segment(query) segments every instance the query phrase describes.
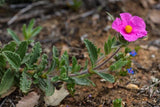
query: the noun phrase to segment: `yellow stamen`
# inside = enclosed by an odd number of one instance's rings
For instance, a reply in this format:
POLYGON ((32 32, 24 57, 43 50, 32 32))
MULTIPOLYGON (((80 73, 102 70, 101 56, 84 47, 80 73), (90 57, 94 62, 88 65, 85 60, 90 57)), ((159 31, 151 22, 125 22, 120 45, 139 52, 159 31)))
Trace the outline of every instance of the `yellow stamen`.
POLYGON ((127 33, 131 33, 132 31, 132 26, 128 25, 125 27, 126 34, 127 33))

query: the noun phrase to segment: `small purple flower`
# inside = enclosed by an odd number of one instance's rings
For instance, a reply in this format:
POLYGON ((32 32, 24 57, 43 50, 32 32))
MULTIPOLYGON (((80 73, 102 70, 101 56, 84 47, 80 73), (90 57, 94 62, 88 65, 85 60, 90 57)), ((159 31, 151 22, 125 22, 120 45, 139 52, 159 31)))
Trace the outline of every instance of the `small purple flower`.
POLYGON ((134 74, 134 72, 132 68, 128 68, 130 69, 127 69, 128 73, 133 74, 134 74))
POLYGON ((69 107, 67 104, 66 107, 69 107))
POLYGON ((91 98, 92 96, 90 93, 88 97, 91 98))
POLYGON ((129 54, 134 57, 135 56, 137 55, 136 51, 134 50, 132 50, 129 54))

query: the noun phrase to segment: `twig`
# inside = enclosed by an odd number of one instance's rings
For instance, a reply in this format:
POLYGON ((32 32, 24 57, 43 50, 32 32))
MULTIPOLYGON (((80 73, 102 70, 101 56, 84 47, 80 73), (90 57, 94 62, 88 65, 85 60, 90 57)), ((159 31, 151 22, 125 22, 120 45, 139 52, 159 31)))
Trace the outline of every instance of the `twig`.
POLYGON ((9 20, 8 25, 12 24, 16 19, 17 21, 17 17, 18 19, 20 15, 28 11, 34 7, 41 5, 43 5, 49 2, 47 1, 41 1, 33 3, 25 8, 21 9, 14 17, 9 20))
POLYGON ((31 4, 29 3, 24 3, 22 4, 11 4, 9 7, 12 9, 16 9, 23 8, 31 4))
POLYGON ((7 96, 0 105, 0 107, 2 107, 5 102, 8 98, 7 96))
POLYGON ((119 47, 110 57, 100 64, 96 66, 93 70, 95 70, 99 68, 105 64, 106 63, 117 54, 121 47, 119 47))
POLYGON ((96 9, 93 10, 89 11, 88 11, 82 14, 74 16, 71 16, 70 20, 69 18, 67 22, 69 22, 80 18, 84 18, 89 16, 96 12, 96 9))
POLYGON ((156 106, 147 101, 147 104, 151 106, 151 107, 155 107, 156 106))
POLYGON ((160 83, 160 80, 155 83, 149 86, 149 88, 150 88, 160 83))
POLYGON ((9 99, 9 102, 13 105, 11 106, 16 107, 14 103, 13 103, 11 99, 9 99))

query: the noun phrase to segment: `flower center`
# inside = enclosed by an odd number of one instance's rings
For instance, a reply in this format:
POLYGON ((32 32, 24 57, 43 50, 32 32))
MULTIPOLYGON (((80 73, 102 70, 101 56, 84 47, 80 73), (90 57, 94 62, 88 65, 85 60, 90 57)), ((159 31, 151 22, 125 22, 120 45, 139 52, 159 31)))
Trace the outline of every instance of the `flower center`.
POLYGON ((125 32, 127 33, 131 33, 132 31, 132 26, 128 25, 125 27, 125 32))

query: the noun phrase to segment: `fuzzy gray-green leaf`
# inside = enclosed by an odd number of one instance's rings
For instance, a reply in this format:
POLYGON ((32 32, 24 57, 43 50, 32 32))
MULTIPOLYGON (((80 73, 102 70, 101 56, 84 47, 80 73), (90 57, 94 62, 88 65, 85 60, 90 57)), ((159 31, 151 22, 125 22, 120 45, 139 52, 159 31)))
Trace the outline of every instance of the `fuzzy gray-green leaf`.
POLYGON ((22 41, 24 42, 21 42, 17 50, 16 51, 17 55, 18 53, 21 58, 22 61, 24 57, 28 48, 28 44, 27 41, 22 41))
POLYGON ((23 70, 22 75, 20 79, 20 88, 23 93, 27 93, 30 89, 32 82, 32 81, 29 76, 25 73, 25 70, 24 72, 23 70))
POLYGON ((119 70, 124 66, 126 65, 128 61, 124 61, 120 59, 121 60, 119 60, 112 65, 110 67, 111 72, 112 71, 119 70))
POLYGON ((100 72, 96 72, 95 70, 95 73, 99 75, 99 76, 107 81, 108 81, 112 83, 115 81, 114 76, 113 75, 100 72))
POLYGON ((14 82, 14 72, 9 69, 6 71, 5 72, 2 78, 0 86, 0 96, 5 93, 13 86, 14 82))
POLYGON ((90 80, 86 79, 88 78, 83 78, 73 77, 71 78, 74 79, 75 83, 79 85, 85 85, 89 86, 91 84, 90 80))
POLYGON ((6 64, 6 62, 5 58, 1 53, 0 56, 0 68, 4 68, 6 64))
POLYGON ((38 72, 40 72, 44 70, 45 69, 48 62, 47 59, 48 58, 46 54, 43 54, 42 56, 42 60, 37 69, 38 72))
POLYGON ((15 42, 13 41, 5 45, 3 49, 1 50, 4 51, 13 51, 11 52, 15 51, 16 46, 17 46, 15 42))
POLYGON ((50 96, 53 95, 55 89, 53 85, 50 81, 51 80, 45 79, 43 79, 39 78, 39 85, 40 89, 44 91, 46 96, 50 96))
POLYGON ((17 70, 19 69, 21 63, 21 59, 19 55, 17 53, 9 51, 3 51, 3 53, 2 51, 3 55, 12 67, 17 70))
POLYGON ((92 67, 94 65, 97 60, 98 56, 98 54, 97 47, 90 41, 86 39, 85 41, 84 39, 84 42, 88 50, 89 54, 92 64, 92 67))
POLYGON ((32 51, 29 62, 28 63, 30 66, 37 62, 38 58, 39 58, 42 51, 41 46, 39 42, 37 42, 34 46, 32 50, 32 51))

